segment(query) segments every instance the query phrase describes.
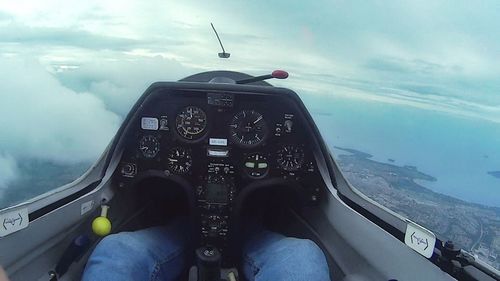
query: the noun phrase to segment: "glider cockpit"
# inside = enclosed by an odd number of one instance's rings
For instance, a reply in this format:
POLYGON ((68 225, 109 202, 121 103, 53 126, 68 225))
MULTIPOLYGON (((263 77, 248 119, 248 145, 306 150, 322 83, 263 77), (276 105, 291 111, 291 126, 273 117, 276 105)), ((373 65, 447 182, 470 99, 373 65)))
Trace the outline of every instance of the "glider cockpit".
MULTIPOLYGON (((242 269, 242 249, 248 228, 256 225, 287 236, 311 239, 325 255, 331 280, 454 280, 440 268, 452 264, 450 260, 436 259, 441 250, 438 243, 429 250, 429 256, 405 241, 407 225, 412 225, 422 238, 427 231, 380 206, 358 192, 345 180, 308 111, 296 93, 288 89, 272 86, 261 79, 272 78, 274 74, 257 77, 231 71, 212 71, 193 75, 177 82, 160 82, 152 84, 132 107, 115 136, 98 161, 78 180, 37 200, 13 208, 3 215, 13 217, 23 214, 27 225, 0 239, 1 250, 0 261, 12 280, 80 280, 93 250, 104 235, 165 225, 179 218, 188 225, 183 236, 189 241, 188 264, 179 280, 218 280, 201 276, 209 271, 232 281, 227 270, 237 272, 242 269), (191 278, 194 274, 201 278, 191 278)), ((491 280, 482 271, 466 272, 474 280, 491 280)))
POLYGON ((326 190, 325 181, 332 181, 322 176, 321 169, 326 173, 325 162, 318 144, 320 139, 308 113, 294 92, 283 88, 214 83, 154 83, 146 92, 129 117, 128 124, 122 132, 120 147, 121 156, 112 181, 121 189, 149 189, 153 180, 158 191, 166 197, 172 196, 168 189, 179 190, 184 201, 175 199, 176 204, 183 202, 184 206, 176 206, 177 210, 184 209, 192 221, 193 239, 200 246, 212 246, 221 251, 224 264, 232 266, 230 258, 237 250, 240 233, 248 220, 270 217, 269 212, 283 205, 300 207, 317 205, 326 190))

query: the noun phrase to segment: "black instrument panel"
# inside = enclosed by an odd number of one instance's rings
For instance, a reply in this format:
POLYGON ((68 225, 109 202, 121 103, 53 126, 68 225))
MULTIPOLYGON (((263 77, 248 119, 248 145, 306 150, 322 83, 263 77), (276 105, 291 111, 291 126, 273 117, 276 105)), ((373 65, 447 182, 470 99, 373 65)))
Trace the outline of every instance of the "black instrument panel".
POLYGON ((146 101, 138 110, 127 133, 127 140, 120 164, 115 177, 120 186, 128 186, 143 175, 151 171, 161 172, 165 177, 176 176, 181 177, 191 185, 196 198, 200 219, 200 228, 202 240, 206 243, 217 245, 222 250, 229 235, 229 224, 236 199, 245 187, 257 181, 276 178, 296 182, 301 188, 301 196, 305 204, 315 204, 319 199, 320 193, 324 184, 317 170, 317 165, 314 159, 310 131, 305 127, 307 123, 292 100, 270 94, 184 90, 176 90, 146 101))
MULTIPOLYGON (((181 91, 172 97, 158 100, 144 105, 139 114, 140 118, 133 127, 134 137, 128 142, 122 161, 136 165, 135 174, 123 172, 122 176, 130 178, 145 170, 160 170, 168 174, 187 175, 204 174, 199 168, 204 169, 205 165, 200 165, 204 160, 221 158, 233 163, 243 180, 255 180, 274 176, 279 177, 299 179, 301 175, 314 171, 315 165, 308 138, 308 132, 303 128, 304 124, 293 106, 271 96, 223 93, 224 102, 214 102, 213 93, 187 92, 181 91)), ((191 177, 187 177, 189 181, 195 184, 191 177)))

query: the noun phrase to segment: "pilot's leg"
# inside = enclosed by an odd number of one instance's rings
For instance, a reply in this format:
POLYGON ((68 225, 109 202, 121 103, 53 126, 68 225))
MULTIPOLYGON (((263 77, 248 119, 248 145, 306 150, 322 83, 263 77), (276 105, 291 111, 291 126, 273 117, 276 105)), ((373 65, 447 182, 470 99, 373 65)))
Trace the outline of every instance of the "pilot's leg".
POLYGON ((185 245, 185 232, 181 223, 175 223, 168 226, 160 227, 154 227, 133 232, 123 232, 107 236, 97 246, 88 261, 85 270, 82 281, 112 281, 116 280, 125 281, 129 280, 133 281, 140 280, 173 280, 179 276, 184 267, 185 259, 184 253, 185 245))
POLYGON ((244 273, 246 278, 251 281, 275 280, 306 281, 314 280, 317 281, 329 281, 329 269, 324 254, 320 248, 311 240, 286 237, 280 234, 264 230, 252 235, 247 241, 243 249, 244 269, 244 273))

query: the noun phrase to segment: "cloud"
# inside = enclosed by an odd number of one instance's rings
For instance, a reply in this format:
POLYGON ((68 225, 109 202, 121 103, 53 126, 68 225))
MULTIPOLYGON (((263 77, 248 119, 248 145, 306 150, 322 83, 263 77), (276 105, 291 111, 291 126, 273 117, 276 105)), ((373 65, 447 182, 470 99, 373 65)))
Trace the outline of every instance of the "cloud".
POLYGON ((132 58, 124 55, 122 60, 110 61, 91 60, 80 65, 74 69, 65 71, 58 72, 54 75, 65 86, 79 92, 85 92, 89 93, 102 101, 107 109, 123 117, 127 114, 130 108, 151 83, 159 81, 176 81, 195 72, 199 72, 197 69, 184 66, 176 61, 171 59, 167 59, 160 56, 150 57, 149 56, 132 58))
POLYGON ((17 167, 15 159, 9 155, 5 154, 0 154, 0 198, 1 198, 3 191, 7 188, 9 183, 16 179, 18 175, 17 167))
MULTIPOLYGON (((446 69, 444 66, 439 64, 419 59, 416 59, 408 61, 404 61, 396 59, 390 58, 373 58, 366 62, 365 67, 369 69, 373 69, 379 71, 386 71, 398 74, 429 74, 437 72, 442 72, 446 69)), ((458 70, 460 68, 455 68, 458 70)))
POLYGON ((106 109, 102 100, 87 92, 76 92, 65 87, 36 61, 0 58, 0 75, 2 79, 0 86, 0 110, 2 117, 0 124, 0 154, 8 154, 18 161, 25 159, 38 159, 51 161, 55 163, 75 163, 95 160, 100 155, 115 133, 120 123, 120 119, 118 115, 106 109))
MULTIPOLYGON (((77 47, 87 49, 101 50, 103 49, 122 50, 120 51, 129 50, 143 46, 154 45, 159 44, 149 41, 123 37, 107 36, 69 27, 68 28, 60 27, 32 27, 12 22, 0 27, 0 43, 9 43, 27 45, 31 47, 38 45, 63 46, 77 47)), ((168 45, 179 45, 187 43, 183 41, 178 41, 166 38, 162 38, 160 43, 168 45)))
MULTIPOLYGON (((328 96, 345 99, 354 99, 366 101, 391 104, 406 107, 410 107, 450 114, 462 118, 471 118, 491 122, 500 123, 500 108, 494 102, 490 103, 485 103, 481 100, 477 101, 463 99, 463 95, 457 94, 453 91, 460 91, 451 81, 444 85, 424 84, 412 84, 409 82, 406 84, 401 84, 389 81, 380 81, 372 78, 372 80, 365 80, 326 74, 316 74, 312 73, 303 77, 299 77, 287 82, 281 82, 286 86, 298 89, 298 93, 305 98, 309 95, 313 95, 328 96), (418 87, 417 91, 411 87, 418 87)), ((327 110, 328 103, 321 105, 312 105, 316 107, 326 106, 322 111, 327 110)))
POLYGON ((114 38, 107 36, 101 36, 82 31, 58 28, 44 28, 28 27, 11 24, 3 27, 0 31, 0 42, 7 43, 37 44, 50 45, 56 45, 77 46, 85 48, 100 49, 126 49, 141 43, 135 40, 124 38, 114 38))
POLYGON ((292 73, 287 81, 272 81, 278 85, 289 86, 308 94, 338 95, 347 98, 356 98, 422 108, 493 121, 499 120, 498 112, 494 107, 500 105, 498 74, 500 39, 490 34, 498 34, 500 25, 495 25, 499 3, 492 1, 480 6, 463 3, 449 6, 442 3, 422 4, 409 1, 390 3, 367 2, 362 5, 353 1, 319 1, 312 3, 268 2, 264 10, 261 3, 248 2, 244 8, 238 3, 216 1, 205 4, 193 1, 174 2, 160 1, 153 2, 129 1, 119 4, 100 1, 87 1, 76 3, 49 1, 42 4, 23 1, 23 9, 18 5, 3 3, 0 7, 9 13, 4 16, 13 19, 8 28, 0 29, 0 50, 23 57, 29 54, 36 55, 45 66, 56 70, 54 76, 64 89, 74 92, 88 103, 100 104, 103 110, 123 116, 149 83, 159 80, 176 80, 191 73, 202 70, 225 69, 261 74, 281 66, 292 73), (212 20, 215 24, 227 49, 232 55, 229 60, 218 60, 219 46, 209 24, 212 20))
POLYGON ((12 18, 12 16, 8 13, 0 11, 0 22, 4 20, 11 20, 12 18))

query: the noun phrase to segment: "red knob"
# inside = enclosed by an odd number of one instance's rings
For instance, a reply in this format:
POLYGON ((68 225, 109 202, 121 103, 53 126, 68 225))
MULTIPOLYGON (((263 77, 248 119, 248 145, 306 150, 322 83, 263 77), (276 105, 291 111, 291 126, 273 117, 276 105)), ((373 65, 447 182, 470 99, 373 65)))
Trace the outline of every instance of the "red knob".
POLYGON ((288 78, 289 75, 288 72, 287 72, 283 70, 276 70, 274 71, 273 71, 271 75, 273 78, 280 79, 284 79, 288 78))

